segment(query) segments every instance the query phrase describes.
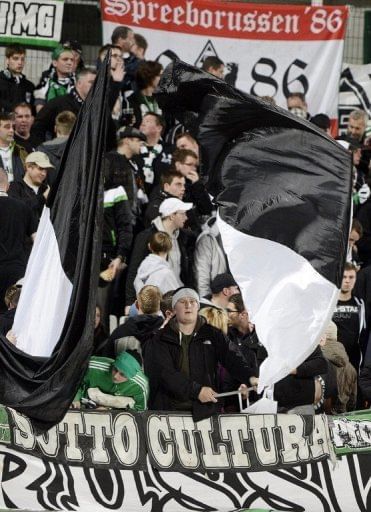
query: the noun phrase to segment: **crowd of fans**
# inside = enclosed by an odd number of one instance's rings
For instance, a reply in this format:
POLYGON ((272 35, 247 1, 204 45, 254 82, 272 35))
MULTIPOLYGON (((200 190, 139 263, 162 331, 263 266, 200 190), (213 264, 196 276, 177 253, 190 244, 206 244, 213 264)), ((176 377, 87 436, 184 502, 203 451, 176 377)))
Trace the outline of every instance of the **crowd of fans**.
MULTIPOLYGON (((77 41, 66 41, 52 51, 50 68, 45 70, 36 86, 23 75, 27 49, 17 44, 6 47, 5 69, 0 73, 0 330, 5 336, 10 332, 21 292, 22 280, 43 207, 60 171, 61 158, 78 113, 93 83, 104 56, 111 50, 111 76, 108 100, 112 115, 103 166, 104 180, 104 211, 103 242, 95 328, 94 353, 72 405, 76 408, 97 406, 125 408, 192 411, 194 419, 199 420, 219 411, 239 411, 236 395, 221 399, 219 393, 239 390, 243 396, 255 401, 260 365, 267 355, 251 322, 238 286, 230 272, 216 221, 216 209, 199 173, 199 147, 196 139, 175 119, 162 112, 154 94, 162 73, 161 63, 146 60, 147 40, 127 27, 119 26, 112 32, 112 43, 101 47, 95 68, 85 66, 81 46, 77 41), (126 319, 113 330, 109 325, 113 317, 126 319)), ((370 152, 370 125, 366 111, 356 110, 350 114, 347 133, 340 142, 350 152, 353 163, 353 220, 342 286, 334 316, 315 351, 302 364, 274 386, 274 396, 280 411, 313 414, 317 411, 344 412, 367 405, 371 399, 371 346, 368 342, 371 322, 371 203, 369 182, 370 152)), ((305 96, 297 91, 287 97, 287 107, 292 113, 308 120, 330 135, 330 118, 323 113, 309 114, 305 96)), ((224 64, 218 57, 206 57, 201 68, 220 79, 224 78, 224 64)), ((263 97, 264 101, 274 102, 273 98, 263 97)))

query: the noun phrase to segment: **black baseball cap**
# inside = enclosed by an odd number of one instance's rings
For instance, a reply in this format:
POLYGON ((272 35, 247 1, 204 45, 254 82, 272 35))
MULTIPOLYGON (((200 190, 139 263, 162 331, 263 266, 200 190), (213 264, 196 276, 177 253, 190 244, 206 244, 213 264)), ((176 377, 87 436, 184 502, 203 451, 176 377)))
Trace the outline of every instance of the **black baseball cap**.
POLYGON ((223 274, 219 274, 211 281, 210 286, 211 292, 214 294, 220 293, 224 288, 227 288, 233 286, 238 286, 238 285, 231 274, 227 273, 221 273, 223 274))
POLYGON ((138 138, 143 141, 146 142, 147 140, 146 135, 142 132, 136 128, 129 126, 125 127, 121 127, 117 132, 117 140, 120 140, 124 138, 138 138))

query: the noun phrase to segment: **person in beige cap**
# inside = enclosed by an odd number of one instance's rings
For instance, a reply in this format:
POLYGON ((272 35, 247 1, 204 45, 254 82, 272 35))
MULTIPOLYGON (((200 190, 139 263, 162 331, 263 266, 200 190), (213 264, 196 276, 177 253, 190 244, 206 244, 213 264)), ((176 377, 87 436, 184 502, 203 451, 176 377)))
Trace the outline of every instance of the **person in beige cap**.
POLYGON ((30 153, 26 158, 25 163, 25 174, 22 181, 15 181, 10 184, 9 191, 9 196, 21 200, 30 206, 37 219, 40 219, 42 211, 49 193, 50 187, 45 183, 47 176, 48 170, 54 168, 46 154, 42 152, 39 151, 30 153))

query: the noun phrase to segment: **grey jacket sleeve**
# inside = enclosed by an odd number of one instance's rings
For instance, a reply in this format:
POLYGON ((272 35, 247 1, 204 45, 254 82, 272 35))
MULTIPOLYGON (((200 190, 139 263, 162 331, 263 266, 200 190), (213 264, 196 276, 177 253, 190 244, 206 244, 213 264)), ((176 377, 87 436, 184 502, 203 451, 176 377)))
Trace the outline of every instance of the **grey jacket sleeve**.
POLYGON ((216 239, 211 234, 201 234, 196 243, 194 258, 194 274, 196 278, 197 290, 200 296, 203 297, 211 293, 210 286, 211 280, 217 275, 227 271, 226 259, 216 239))

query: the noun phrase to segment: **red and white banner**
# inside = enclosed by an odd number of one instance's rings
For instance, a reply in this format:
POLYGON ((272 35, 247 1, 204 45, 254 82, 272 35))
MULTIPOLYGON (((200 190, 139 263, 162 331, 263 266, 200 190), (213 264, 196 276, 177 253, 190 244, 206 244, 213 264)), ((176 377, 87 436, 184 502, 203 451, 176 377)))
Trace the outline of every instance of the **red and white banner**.
POLYGON ((310 114, 325 113, 333 119, 337 118, 338 89, 348 8, 343 6, 337 7, 269 5, 203 0, 172 0, 157 2, 141 0, 101 0, 104 43, 110 42, 111 31, 118 25, 128 26, 145 37, 150 45, 145 58, 159 61, 165 65, 176 57, 200 67, 205 57, 216 54, 226 65, 228 81, 245 92, 260 96, 273 96, 279 106, 286 106, 286 97, 291 92, 302 92, 306 94, 310 114))

